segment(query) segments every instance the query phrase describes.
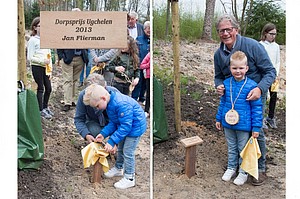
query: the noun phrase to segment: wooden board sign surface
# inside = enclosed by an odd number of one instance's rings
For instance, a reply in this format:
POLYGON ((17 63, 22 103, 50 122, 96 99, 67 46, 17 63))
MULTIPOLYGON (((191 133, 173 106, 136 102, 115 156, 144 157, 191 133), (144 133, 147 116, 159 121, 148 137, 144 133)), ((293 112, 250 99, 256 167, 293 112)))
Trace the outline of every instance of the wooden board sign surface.
POLYGON ((188 147, 196 145, 201 143, 204 141, 198 136, 193 136, 193 137, 182 139, 181 142, 183 143, 184 147, 188 147))
POLYGON ((40 44, 41 48, 68 49, 85 49, 89 48, 100 49, 123 48, 127 47, 127 12, 108 12, 86 11, 40 11, 40 44))

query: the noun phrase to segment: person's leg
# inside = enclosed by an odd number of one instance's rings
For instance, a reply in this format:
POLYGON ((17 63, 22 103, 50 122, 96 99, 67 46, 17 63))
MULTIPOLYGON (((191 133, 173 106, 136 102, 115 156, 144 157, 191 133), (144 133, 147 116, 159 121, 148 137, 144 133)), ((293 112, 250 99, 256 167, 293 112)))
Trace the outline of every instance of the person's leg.
POLYGON ((51 82, 49 78, 46 74, 45 72, 44 74, 44 78, 43 78, 45 89, 43 101, 43 109, 46 108, 48 108, 48 104, 50 97, 50 93, 51 95, 52 89, 51 82))
POLYGON ((140 102, 144 102, 145 100, 146 85, 146 80, 143 75, 140 79, 141 81, 141 86, 139 96, 139 100, 140 102))
POLYGON ((87 121, 86 124, 89 131, 92 135, 95 139, 98 134, 99 134, 103 127, 100 126, 99 122, 94 121, 90 120, 92 121, 87 121))
POLYGON ((39 106, 39 110, 42 111, 43 109, 43 99, 44 87, 43 76, 45 72, 45 68, 38 66, 32 66, 32 74, 35 81, 37 85, 37 99, 39 106))
POLYGON ((238 165, 238 156, 239 156, 238 152, 237 137, 237 133, 233 130, 225 128, 224 127, 225 137, 227 142, 228 150, 228 164, 227 169, 229 169, 236 170, 238 165))
POLYGON ((71 71, 73 71, 72 86, 72 95, 71 102, 73 102, 78 101, 75 98, 75 97, 77 90, 77 89, 76 85, 79 78, 81 72, 85 65, 85 63, 84 63, 82 58, 80 57, 82 56, 78 56, 74 57, 72 62, 74 62, 73 66, 73 70, 71 71))
POLYGON ((118 148, 116 161, 115 166, 118 169, 123 169, 124 165, 124 152, 123 154, 124 142, 126 140, 122 140, 122 141, 118 143, 118 148))
MULTIPOLYGON (((248 141, 250 137, 250 132, 239 131, 237 132, 238 148, 238 155, 239 153, 240 154, 244 148, 248 141)), ((242 160, 242 158, 240 156, 239 154, 239 166, 240 164, 241 166, 242 160)), ((240 168, 239 168, 239 172, 245 172, 240 168)))
POLYGON ((141 84, 141 78, 143 74, 142 70, 140 70, 140 76, 138 84, 137 84, 131 94, 131 97, 136 100, 138 100, 139 94, 140 96, 141 84))
POLYGON ((73 62, 69 63, 71 64, 65 64, 63 61, 62 63, 62 67, 63 75, 62 73, 64 84, 63 82, 64 97, 64 101, 65 105, 67 105, 71 106, 72 100, 73 82, 73 62))
POLYGON ((277 92, 270 92, 270 97, 269 108, 269 112, 268 117, 271 119, 273 119, 275 114, 275 110, 277 99, 277 92))
POLYGON ((149 113, 150 103, 150 78, 147 78, 146 81, 146 101, 145 108, 145 112, 149 113))
POLYGON ((124 156, 124 177, 128 179, 134 179, 135 171, 135 151, 140 139, 140 135, 139 137, 126 137, 124 140, 123 152, 124 156))
POLYGON ((82 83, 83 83, 84 79, 84 75, 85 67, 83 67, 81 72, 80 75, 79 82, 82 83))
MULTIPOLYGON (((263 128, 261 128, 261 130, 259 134, 259 137, 257 139, 260 149, 261 153, 261 156, 258 161, 258 166, 259 172, 265 172, 266 167, 265 162, 266 164, 266 143, 265 136, 263 128)), ((262 99, 262 103, 264 107, 266 103, 266 93, 265 93, 261 95, 262 99)))

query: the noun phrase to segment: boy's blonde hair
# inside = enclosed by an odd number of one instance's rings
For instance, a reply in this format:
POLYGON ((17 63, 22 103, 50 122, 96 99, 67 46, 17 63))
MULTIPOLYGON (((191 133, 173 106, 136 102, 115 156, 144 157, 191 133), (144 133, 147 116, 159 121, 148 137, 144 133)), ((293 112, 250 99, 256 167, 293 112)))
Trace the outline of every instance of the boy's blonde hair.
POLYGON ((230 58, 230 63, 232 63, 234 61, 238 61, 243 62, 246 66, 247 64, 247 57, 244 52, 240 51, 237 51, 233 53, 230 58))
POLYGON ((97 84, 92 84, 85 89, 85 93, 83 97, 83 103, 88 106, 94 107, 95 103, 99 101, 102 97, 106 97, 104 98, 108 99, 109 95, 108 91, 102 86, 101 86, 97 84))

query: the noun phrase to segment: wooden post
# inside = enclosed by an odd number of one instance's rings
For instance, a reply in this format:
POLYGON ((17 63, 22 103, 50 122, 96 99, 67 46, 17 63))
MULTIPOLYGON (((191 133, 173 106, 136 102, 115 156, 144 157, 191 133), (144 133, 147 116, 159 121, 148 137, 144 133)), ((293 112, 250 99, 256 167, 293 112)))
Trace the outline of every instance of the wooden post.
POLYGON ((179 28, 179 11, 178 0, 172 0, 171 2, 172 16, 172 29, 173 35, 172 39, 173 49, 173 54, 174 74, 174 99, 175 119, 175 129, 178 134, 181 130, 181 99, 180 94, 181 96, 180 87, 180 72, 179 57, 180 53, 179 44, 180 39, 179 28))
POLYGON ((94 166, 93 171, 93 183, 101 183, 101 176, 103 172, 102 167, 102 166, 99 161, 97 161, 94 166))
POLYGON ((197 145, 203 142, 203 141, 200 137, 196 136, 188 138, 186 138, 181 140, 181 141, 186 149, 185 156, 185 171, 186 175, 190 178, 195 175, 196 171, 195 169, 196 157, 196 145, 197 145))
POLYGON ((26 62, 25 43, 25 28, 24 9, 24 5, 23 0, 18 0, 18 80, 22 80, 26 88, 27 86, 27 73, 26 62))

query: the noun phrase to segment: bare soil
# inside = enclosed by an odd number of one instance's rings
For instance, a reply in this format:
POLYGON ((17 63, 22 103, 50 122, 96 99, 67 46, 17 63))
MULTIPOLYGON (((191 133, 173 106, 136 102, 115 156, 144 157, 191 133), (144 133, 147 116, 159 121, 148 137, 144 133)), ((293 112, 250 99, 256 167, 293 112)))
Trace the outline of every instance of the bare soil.
MULTIPOLYGON (((180 46, 180 59, 181 75, 184 76, 196 77, 196 81, 191 81, 183 89, 188 91, 181 94, 181 124, 182 132, 178 133, 175 132, 174 110, 174 102, 173 85, 163 85, 164 93, 164 100, 168 124, 169 140, 154 145, 154 163, 153 167, 154 177, 154 198, 157 199, 191 198, 195 199, 202 198, 228 198, 232 199, 255 198, 267 198, 274 199, 285 198, 286 194, 286 144, 285 134, 286 130, 285 99, 285 46, 281 46, 281 61, 280 86, 279 99, 277 105, 276 114, 278 125, 278 129, 269 129, 265 132, 267 139, 267 172, 268 180, 261 186, 255 187, 249 182, 242 186, 237 186, 230 182, 225 182, 221 180, 224 170, 227 164, 227 147, 225 138, 222 131, 218 131, 215 127, 215 116, 219 102, 219 98, 216 93, 213 87, 213 54, 220 44, 200 41, 194 43, 182 42, 180 46), (185 150, 180 141, 182 139, 198 135, 203 140, 203 144, 197 146, 196 175, 190 178, 187 177, 184 172, 185 150), (200 96, 197 100, 195 96, 200 96)), ((172 44, 168 42, 156 41, 154 45, 154 66, 155 70, 161 70, 172 69, 172 44)))
MULTIPOLYGON (((92 183, 93 166, 84 170, 81 151, 88 143, 78 134, 75 127, 73 118, 75 113, 75 106, 68 112, 61 111, 63 97, 62 78, 62 71, 60 66, 54 65, 54 69, 52 81, 52 91, 49 105, 51 109, 55 114, 52 120, 42 119, 42 124, 44 143, 44 161, 41 167, 37 170, 30 171, 28 170, 18 170, 18 198, 23 199, 46 199, 50 198, 61 199, 77 199, 85 198, 89 199, 98 198, 120 198, 124 199, 135 198, 150 198, 150 132, 149 123, 147 131, 142 137, 136 151, 136 186, 125 191, 115 189, 112 185, 122 177, 107 179, 102 178, 101 184, 96 184, 92 183)), ((108 158, 110 166, 114 165, 113 159, 108 158)), ((37 86, 32 82, 32 90, 37 86)))

